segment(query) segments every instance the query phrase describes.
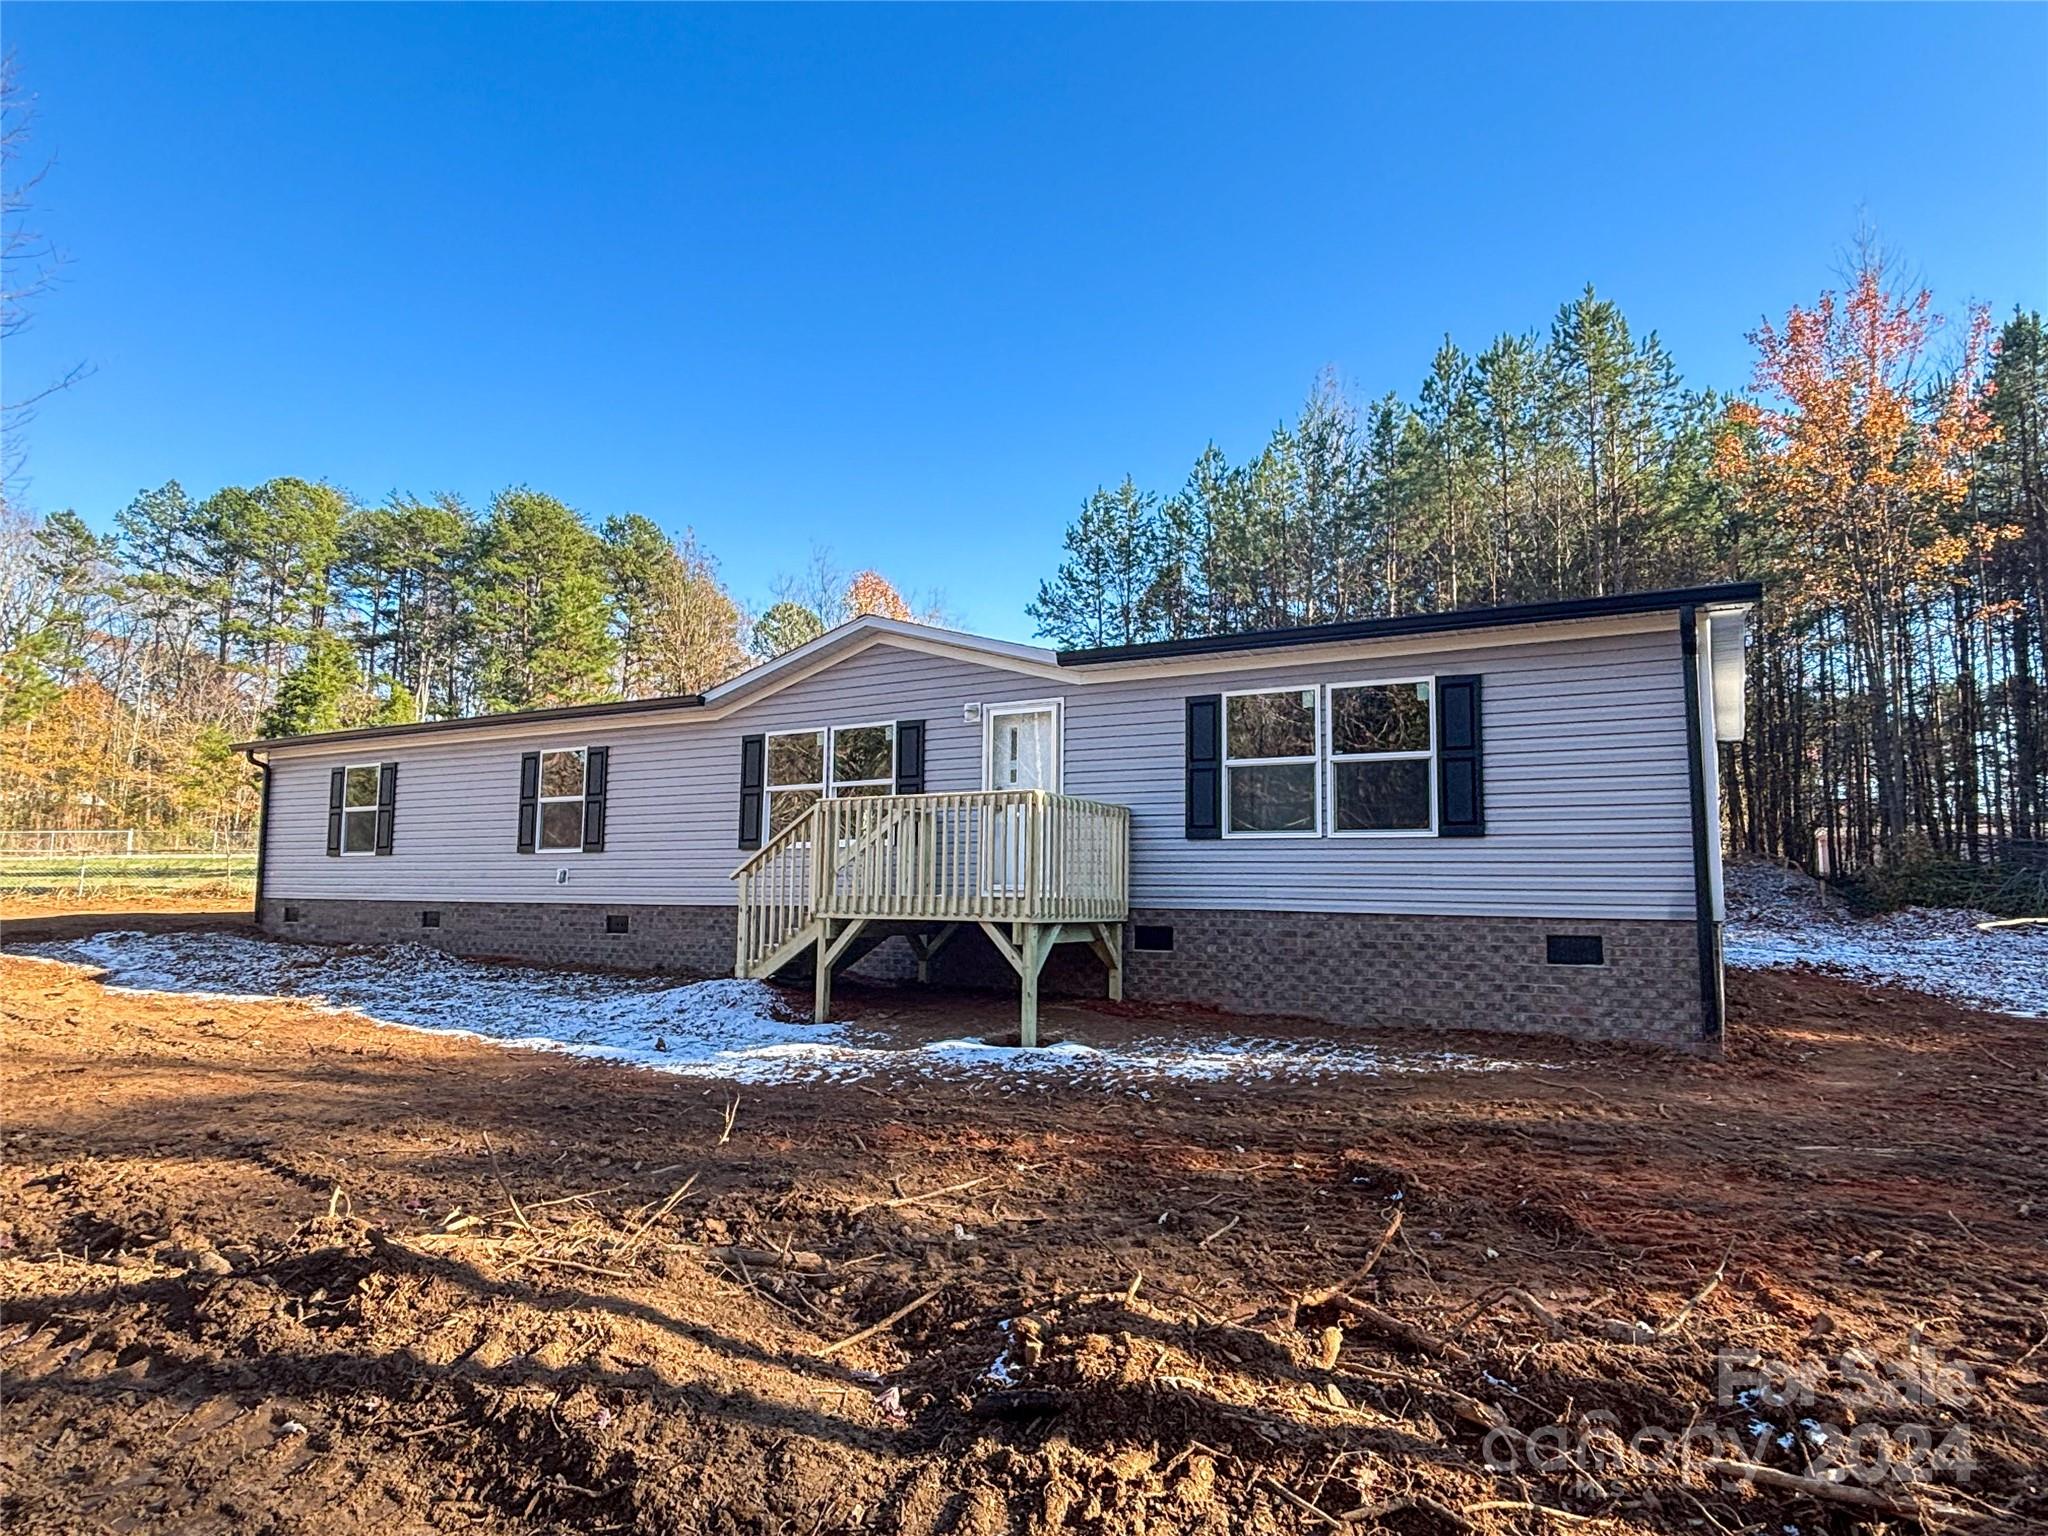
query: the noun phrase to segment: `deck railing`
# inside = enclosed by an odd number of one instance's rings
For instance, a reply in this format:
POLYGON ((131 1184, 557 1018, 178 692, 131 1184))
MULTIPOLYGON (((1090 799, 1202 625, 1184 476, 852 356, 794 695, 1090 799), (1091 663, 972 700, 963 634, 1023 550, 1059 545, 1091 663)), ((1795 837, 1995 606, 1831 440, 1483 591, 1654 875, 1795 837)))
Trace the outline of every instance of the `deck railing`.
POLYGON ((745 976, 805 933, 814 921, 832 919, 935 922, 1060 923, 1123 922, 1128 914, 1129 810, 1123 806, 1029 789, 916 795, 843 796, 819 802, 735 870, 739 910, 738 972, 745 976))
POLYGON ((757 974, 757 968, 793 943, 809 935, 814 914, 816 877, 811 816, 807 814, 767 841, 733 872, 737 892, 738 928, 735 975, 743 978, 757 974))

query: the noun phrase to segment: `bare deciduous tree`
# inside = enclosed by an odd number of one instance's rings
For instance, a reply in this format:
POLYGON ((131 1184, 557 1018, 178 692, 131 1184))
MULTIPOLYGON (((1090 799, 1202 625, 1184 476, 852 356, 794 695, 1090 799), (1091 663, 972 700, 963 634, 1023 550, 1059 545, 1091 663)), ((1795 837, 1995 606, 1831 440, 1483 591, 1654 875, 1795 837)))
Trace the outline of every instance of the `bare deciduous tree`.
MULTIPOLYGON (((51 163, 31 164, 30 150, 35 100, 21 86, 16 54, 10 51, 0 59, 0 343, 11 342, 29 326, 36 300, 53 288, 63 265, 62 253, 34 225, 35 195, 51 163)), ((24 435, 39 402, 83 379, 91 369, 82 362, 18 395, 0 394, 0 497, 11 500, 18 494, 26 453, 24 435)))

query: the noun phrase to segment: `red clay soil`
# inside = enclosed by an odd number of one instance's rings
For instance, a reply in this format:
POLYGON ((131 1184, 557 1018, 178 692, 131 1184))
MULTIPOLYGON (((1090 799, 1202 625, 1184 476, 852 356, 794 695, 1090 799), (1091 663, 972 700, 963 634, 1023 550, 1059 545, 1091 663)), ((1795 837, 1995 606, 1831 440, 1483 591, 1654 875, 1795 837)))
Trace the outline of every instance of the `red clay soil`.
POLYGON ((0 896, 0 943, 83 936, 115 929, 156 932, 205 927, 215 928, 245 924, 251 918, 251 903, 246 895, 177 895, 167 898, 162 892, 141 890, 130 893, 97 893, 88 899, 91 910, 79 910, 76 900, 64 894, 0 896))
MULTIPOLYGON (((82 972, 0 955, 6 1125, 0 1245, 0 1515, 9 1531, 936 1533, 1769 1531, 2048 1528, 2048 1027, 1806 975, 1734 976, 1727 1060, 1473 1037, 1452 1043, 1523 1063, 1500 1073, 1016 1090, 997 1077, 740 1089, 401 1030, 300 1005, 112 993, 82 972), (1789 1394, 1756 1373, 1776 1360, 1807 1373, 1789 1394), (1693 1430, 1688 1456, 1631 1436, 1693 1430), (1827 1472, 1837 1444, 1852 1446, 1856 1473, 1827 1472), (1764 1464, 1762 1478, 1737 1476, 1710 1456, 1764 1464)), ((868 1007, 1003 1017, 999 1004, 848 993, 868 1007)))

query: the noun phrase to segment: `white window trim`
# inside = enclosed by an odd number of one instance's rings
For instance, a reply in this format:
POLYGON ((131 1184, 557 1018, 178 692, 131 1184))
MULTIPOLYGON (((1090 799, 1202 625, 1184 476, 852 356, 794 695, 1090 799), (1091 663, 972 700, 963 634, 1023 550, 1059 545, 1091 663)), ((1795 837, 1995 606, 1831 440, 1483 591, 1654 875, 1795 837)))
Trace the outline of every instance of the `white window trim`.
POLYGON ((1052 713, 1054 734, 1053 783, 1047 793, 1064 794, 1064 758, 1066 739, 1064 713, 1065 697, 1055 697, 1008 702, 985 702, 982 706, 982 759, 981 788, 985 791, 996 790, 993 780, 996 718, 1005 714, 1052 713))
POLYGON ((795 727, 783 730, 766 732, 764 737, 762 775, 763 787, 762 826, 764 838, 777 836, 773 812, 774 797, 778 794, 816 792, 822 799, 826 796, 831 767, 831 749, 830 730, 825 727, 795 727), (773 744, 777 737, 798 737, 809 736, 818 739, 820 754, 820 781, 777 785, 772 780, 773 744))
POLYGON ((896 721, 857 722, 813 727, 795 727, 763 733, 763 831, 765 837, 775 837, 773 805, 776 794, 816 793, 820 799, 843 798, 842 790, 883 788, 884 793, 893 793, 896 781, 896 721), (885 778, 841 780, 836 776, 836 737, 841 731, 884 729, 889 743, 889 773, 885 778), (813 737, 821 740, 821 781, 773 785, 770 772, 774 740, 779 737, 813 737))
POLYGON ((1224 692, 1219 731, 1219 762, 1222 770, 1220 819, 1222 838, 1229 840, 1268 840, 1299 841, 1324 836, 1323 814, 1325 773, 1324 733, 1327 716, 1326 699, 1317 684, 1307 683, 1295 685, 1279 684, 1224 692), (1231 699, 1269 694, 1306 692, 1315 694, 1317 717, 1311 754, 1301 756, 1232 759, 1229 748, 1229 716, 1231 699), (1313 822, 1312 828, 1289 831, 1233 830, 1231 823, 1230 777, 1234 767, 1297 766, 1306 762, 1314 767, 1313 822))
POLYGON ((893 793, 896 781, 896 725, 893 721, 859 722, 826 728, 825 770, 827 782, 825 798, 839 798, 841 788, 871 788, 885 784, 887 793, 893 793), (841 731, 882 729, 886 732, 889 745, 889 773, 883 778, 839 781, 836 769, 836 738, 841 731))
POLYGON ((542 748, 539 754, 534 835, 535 853, 559 854, 583 853, 583 807, 588 797, 588 746, 542 748), (545 794, 546 772, 546 758, 550 755, 561 755, 566 753, 577 755, 582 765, 582 788, 575 796, 545 794), (545 842, 546 809, 549 804, 576 803, 579 808, 578 832, 574 845, 561 847, 551 846, 545 842))
POLYGON ((343 799, 340 848, 340 856, 375 856, 376 820, 381 801, 382 763, 354 763, 343 765, 343 799), (372 797, 367 806, 351 806, 348 799, 348 787, 353 773, 360 769, 368 769, 372 775, 372 797), (348 845, 348 828, 350 815, 361 815, 367 811, 372 829, 370 847, 352 850, 348 845))
POLYGON ((1325 765, 1326 836, 1343 839, 1407 839, 1436 837, 1439 812, 1436 764, 1437 750, 1437 679, 1431 675, 1396 678, 1340 681, 1323 684, 1320 755, 1325 765), (1334 715, 1332 696, 1335 691, 1358 688, 1411 686, 1427 683, 1431 690, 1426 711, 1430 743, 1426 751, 1409 751, 1338 754, 1333 747, 1334 715), (1335 767, 1341 763, 1403 761, 1428 761, 1427 785, 1429 818, 1425 828, 1343 829, 1337 828, 1335 767))

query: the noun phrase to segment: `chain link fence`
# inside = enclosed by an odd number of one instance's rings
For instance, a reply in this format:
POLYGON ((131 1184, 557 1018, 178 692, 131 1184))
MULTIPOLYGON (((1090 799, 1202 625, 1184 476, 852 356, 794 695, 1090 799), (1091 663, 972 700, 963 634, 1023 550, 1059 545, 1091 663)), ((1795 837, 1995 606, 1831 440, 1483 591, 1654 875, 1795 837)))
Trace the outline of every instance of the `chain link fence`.
POLYGON ((223 839, 202 847, 163 842, 162 837, 130 829, 79 831, 26 829, 0 832, 0 903, 57 910, 95 901, 114 901, 124 905, 173 907, 186 902, 225 905, 253 900, 256 860, 254 840, 223 839))

